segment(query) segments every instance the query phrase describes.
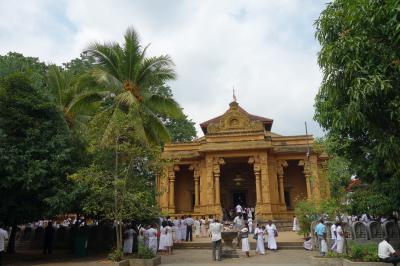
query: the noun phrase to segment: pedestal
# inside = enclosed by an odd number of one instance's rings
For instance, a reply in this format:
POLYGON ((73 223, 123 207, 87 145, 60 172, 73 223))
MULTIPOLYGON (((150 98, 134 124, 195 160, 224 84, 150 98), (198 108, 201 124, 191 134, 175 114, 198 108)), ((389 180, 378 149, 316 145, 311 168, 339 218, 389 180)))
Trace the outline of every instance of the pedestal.
POLYGON ((222 253, 222 258, 239 258, 239 256, 237 252, 235 247, 233 245, 233 240, 238 237, 238 232, 236 231, 229 231, 227 232, 222 232, 221 235, 223 240, 222 253))

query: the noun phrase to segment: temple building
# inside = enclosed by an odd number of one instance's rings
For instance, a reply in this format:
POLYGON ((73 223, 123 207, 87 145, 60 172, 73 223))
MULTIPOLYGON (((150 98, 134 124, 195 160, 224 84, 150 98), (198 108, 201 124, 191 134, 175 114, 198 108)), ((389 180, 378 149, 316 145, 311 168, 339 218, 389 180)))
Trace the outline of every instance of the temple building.
POLYGON ((200 124, 205 136, 190 142, 167 144, 164 148, 163 155, 169 162, 157 179, 158 203, 162 212, 171 216, 186 215, 190 214, 195 217, 212 215, 221 219, 224 211, 235 207, 239 203, 244 207, 254 207, 257 219, 287 219, 293 216, 296 203, 303 199, 318 200, 329 195, 329 187, 326 176, 327 155, 314 144, 314 138, 310 135, 284 136, 271 132, 273 120, 248 113, 234 100, 224 114, 200 124))

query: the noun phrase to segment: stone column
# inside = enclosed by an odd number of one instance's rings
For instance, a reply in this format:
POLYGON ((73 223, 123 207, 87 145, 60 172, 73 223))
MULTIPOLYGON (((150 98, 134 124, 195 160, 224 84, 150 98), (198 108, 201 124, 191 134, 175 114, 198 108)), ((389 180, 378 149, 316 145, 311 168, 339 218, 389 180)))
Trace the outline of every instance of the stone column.
POLYGON ((307 198, 309 201, 312 197, 311 190, 311 169, 310 164, 308 161, 300 160, 298 165, 304 167, 303 173, 304 173, 306 181, 307 194, 307 198))
POLYGON ((284 190, 284 181, 283 183, 284 175, 284 167, 285 169, 288 165, 287 161, 283 160, 279 160, 281 161, 278 161, 278 166, 277 170, 278 174, 279 194, 280 203, 285 205, 284 190))
POLYGON ((175 197, 174 193, 175 181, 175 172, 179 171, 180 169, 178 165, 175 165, 169 172, 169 207, 171 211, 171 212, 175 212, 175 202, 174 197, 175 197))
POLYGON ((199 166, 197 165, 191 165, 189 169, 193 171, 194 180, 195 190, 195 206, 198 206, 199 204, 199 181, 200 175, 199 166))
POLYGON ((255 177, 256 187, 256 204, 259 205, 262 203, 262 197, 260 180, 261 168, 260 163, 254 157, 250 157, 248 163, 253 165, 255 177))
POLYGON ((213 170, 215 186, 215 205, 220 205, 220 166, 224 164, 225 164, 223 158, 215 158, 214 161, 214 165, 213 170))

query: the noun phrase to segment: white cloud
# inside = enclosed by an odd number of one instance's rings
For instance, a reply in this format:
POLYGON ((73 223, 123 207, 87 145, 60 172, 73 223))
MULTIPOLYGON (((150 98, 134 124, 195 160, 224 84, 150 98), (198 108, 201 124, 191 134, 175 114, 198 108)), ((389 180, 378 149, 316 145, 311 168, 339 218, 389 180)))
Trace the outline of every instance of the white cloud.
POLYGON ((316 123, 312 122, 314 98, 321 80, 321 75, 316 62, 316 54, 319 48, 314 36, 314 21, 323 7, 323 2, 310 0, 262 1, 160 1, 87 1, 73 0, 64 2, 62 6, 62 22, 53 13, 55 5, 45 1, 26 1, 28 6, 19 2, 14 4, 0 1, 0 53, 15 50, 31 56, 37 56, 46 61, 61 63, 77 57, 90 41, 121 41, 124 32, 128 26, 135 26, 142 38, 143 44, 151 43, 149 54, 170 54, 175 61, 179 79, 171 84, 174 94, 188 115, 198 124, 224 112, 232 98, 232 85, 236 87, 239 104, 251 113, 275 119, 273 131, 283 134, 304 134, 304 121, 309 121, 311 133, 318 135, 322 134, 316 123), (17 13, 21 15, 16 17, 12 14, 17 13))

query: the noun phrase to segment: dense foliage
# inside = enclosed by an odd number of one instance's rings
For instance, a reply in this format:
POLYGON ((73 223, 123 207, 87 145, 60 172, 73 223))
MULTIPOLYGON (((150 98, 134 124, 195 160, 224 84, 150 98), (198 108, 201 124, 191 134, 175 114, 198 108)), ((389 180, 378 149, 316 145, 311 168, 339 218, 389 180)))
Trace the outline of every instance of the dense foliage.
MULTIPOLYGON (((382 203, 392 201, 391 207, 378 212, 397 210, 400 205, 400 197, 396 196, 400 188, 400 126, 400 26, 399 1, 382 1, 378 0, 366 1, 355 1, 337 0, 329 3, 316 22, 317 31, 316 35, 321 45, 318 62, 323 71, 323 80, 315 102, 316 111, 315 118, 326 131, 328 140, 332 145, 332 152, 348 162, 350 170, 360 178, 363 184, 370 185, 358 188, 353 195, 361 192, 365 196, 371 196, 376 198, 367 199, 359 195, 356 199, 364 199, 370 202, 380 199, 382 203), (376 197, 372 193, 367 193, 365 189, 371 192, 380 191, 380 196, 376 197)), ((364 212, 377 212, 371 209, 374 207, 367 204, 362 208, 364 212)))
POLYGON ((14 74, 2 80, 0 91, 0 174, 1 178, 0 187, 0 219, 9 225, 14 225, 32 221, 67 211, 64 203, 56 199, 56 195, 62 196, 71 187, 71 183, 66 179, 67 175, 75 171, 83 159, 83 147, 77 137, 69 130, 57 108, 43 93, 32 87, 30 82, 23 74, 14 74))

